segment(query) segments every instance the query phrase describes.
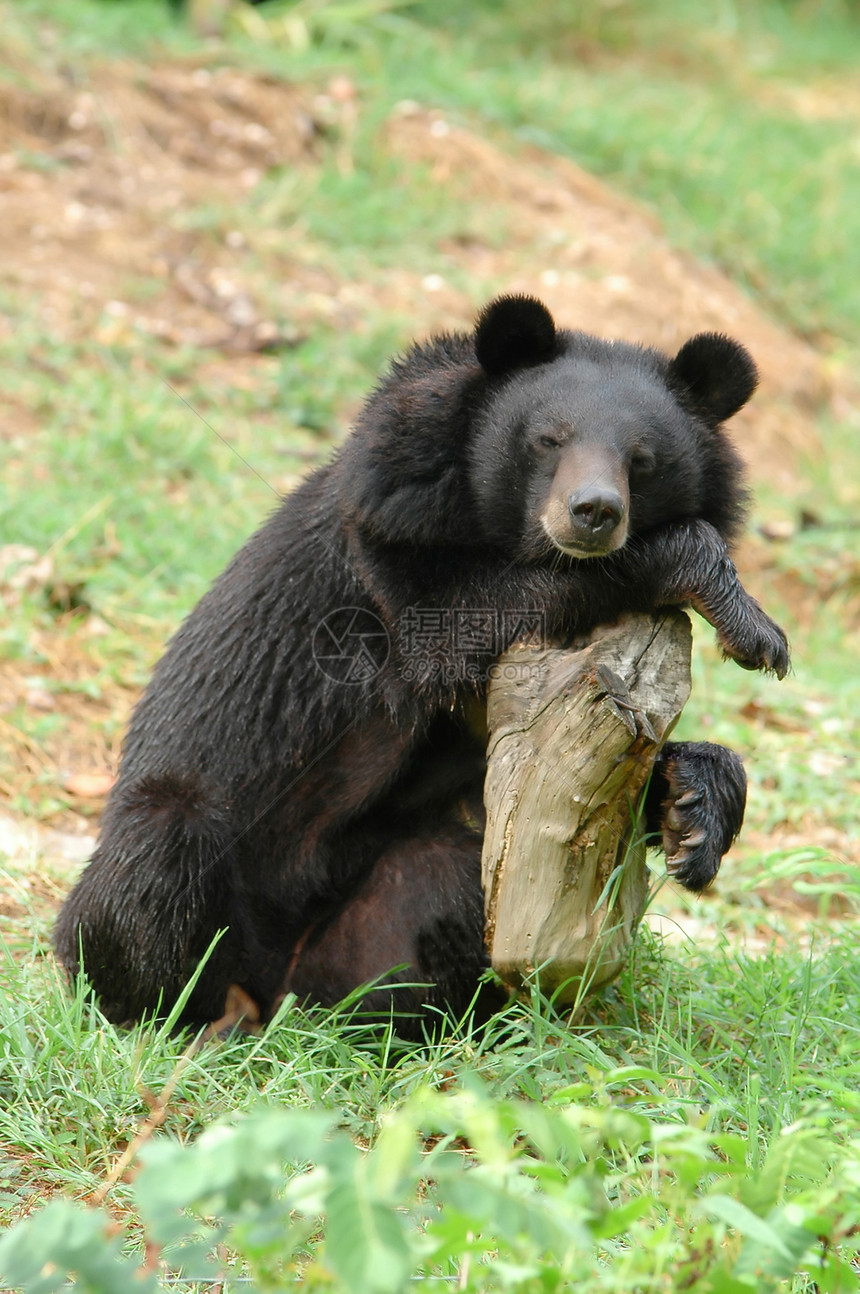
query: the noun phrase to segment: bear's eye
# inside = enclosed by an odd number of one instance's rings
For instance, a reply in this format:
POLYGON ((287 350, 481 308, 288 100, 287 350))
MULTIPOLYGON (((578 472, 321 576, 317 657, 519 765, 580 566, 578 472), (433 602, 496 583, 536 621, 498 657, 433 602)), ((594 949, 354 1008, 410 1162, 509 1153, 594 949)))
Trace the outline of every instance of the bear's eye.
POLYGON ((630 465, 632 472, 638 475, 643 476, 653 472, 655 465, 655 458, 653 454, 646 450, 634 450, 631 456, 630 465))
POLYGON ((561 447, 563 442, 559 437, 548 433, 540 435, 537 442, 540 447, 546 449, 557 449, 561 447))

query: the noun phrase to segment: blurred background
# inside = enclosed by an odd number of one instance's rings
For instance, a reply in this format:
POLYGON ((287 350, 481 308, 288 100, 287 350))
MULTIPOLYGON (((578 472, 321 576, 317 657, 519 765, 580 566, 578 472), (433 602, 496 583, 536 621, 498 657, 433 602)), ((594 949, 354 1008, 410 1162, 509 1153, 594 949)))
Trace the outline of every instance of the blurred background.
POLYGON ((723 330, 749 346, 761 369, 761 391, 732 426, 756 492, 750 534, 737 557, 744 581, 790 629, 795 673, 783 683, 746 675, 719 659, 708 626, 698 625, 693 695, 682 728, 734 746, 745 757, 752 787, 746 829, 712 896, 694 903, 665 887, 654 901, 665 931, 705 936, 719 928, 752 947, 805 937, 810 919, 848 915, 857 889, 860 683, 860 410, 857 361, 860 340, 860 13, 855 0, 584 0, 478 1, 302 0, 253 5, 225 0, 18 0, 0 5, 0 339, 5 401, 0 439, 0 848, 6 879, 1 909, 13 942, 43 935, 91 842, 117 763, 126 717, 168 636, 237 547, 309 468, 330 456, 385 360, 416 335, 469 326, 482 302, 501 291, 540 295, 563 325, 672 349, 697 330, 723 330))

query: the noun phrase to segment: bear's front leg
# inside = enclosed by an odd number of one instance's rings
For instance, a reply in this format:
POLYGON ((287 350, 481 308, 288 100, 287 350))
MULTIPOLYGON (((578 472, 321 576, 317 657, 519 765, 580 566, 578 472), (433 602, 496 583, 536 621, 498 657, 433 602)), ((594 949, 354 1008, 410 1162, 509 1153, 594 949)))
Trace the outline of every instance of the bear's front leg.
MULTIPOLYGON (((723 653, 745 668, 766 670, 783 679, 790 667, 790 653, 786 635, 744 588, 722 537, 714 527, 703 521, 689 521, 671 525, 655 535, 653 541, 659 555, 663 581, 657 595, 669 604, 689 604, 715 627, 723 653)), ((643 561, 641 552, 633 559, 643 561)), ((647 567, 642 573, 647 579, 647 567)))
POLYGON ((713 743, 667 743, 660 751, 655 762, 645 804, 645 822, 648 833, 659 837, 666 856, 667 871, 689 890, 699 891, 707 887, 716 875, 722 858, 742 827, 746 798, 746 778, 742 762, 733 751, 713 743))

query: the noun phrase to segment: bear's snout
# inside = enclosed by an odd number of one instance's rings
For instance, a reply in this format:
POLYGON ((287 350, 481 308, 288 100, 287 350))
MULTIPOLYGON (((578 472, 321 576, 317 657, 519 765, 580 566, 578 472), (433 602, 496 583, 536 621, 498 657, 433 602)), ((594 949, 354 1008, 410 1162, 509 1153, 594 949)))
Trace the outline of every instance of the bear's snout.
POLYGON ((628 536, 630 501, 629 488, 620 455, 601 446, 587 445, 570 445, 558 463, 541 518, 543 530, 555 547, 571 556, 582 558, 602 556, 623 546, 628 536))
POLYGON ((600 492, 581 490, 570 495, 568 499, 568 510, 574 530, 581 533, 584 540, 590 542, 608 538, 623 519, 625 512, 625 506, 621 497, 617 492, 608 490, 600 492))
POLYGON ((592 489, 576 491, 570 494, 552 497, 540 519, 544 531, 555 547, 571 556, 582 558, 603 556, 623 546, 628 536, 628 505, 618 492, 606 489, 598 492, 592 489))

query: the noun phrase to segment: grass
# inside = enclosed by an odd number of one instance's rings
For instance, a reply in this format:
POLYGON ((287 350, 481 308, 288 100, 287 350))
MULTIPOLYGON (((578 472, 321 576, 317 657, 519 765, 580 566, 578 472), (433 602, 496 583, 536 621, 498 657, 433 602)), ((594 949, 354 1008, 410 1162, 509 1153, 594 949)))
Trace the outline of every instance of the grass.
MULTIPOLYGON (((523 13, 521 5, 417 5, 383 23, 363 25, 360 15, 348 30, 303 50, 271 42, 235 37, 231 52, 281 75, 318 78, 346 69, 360 90, 365 134, 359 141, 362 164, 350 180, 329 172, 320 201, 293 187, 321 236, 342 246, 349 259, 367 245, 375 259, 408 245, 415 227, 426 247, 456 218, 450 201, 428 184, 421 202, 397 201, 402 177, 388 160, 371 157, 367 143, 374 127, 399 100, 417 98, 573 158, 655 209, 674 241, 719 264, 800 331, 835 345, 860 343, 853 287, 860 277, 856 216, 860 195, 853 122, 856 111, 853 74, 860 48, 855 14, 850 4, 804 4, 767 0, 746 6, 727 0, 704 23, 697 7, 684 0, 559 8, 555 0, 541 0, 523 13), (389 220, 395 237, 383 236, 389 220)), ((72 55, 147 51, 153 44, 185 56, 194 46, 183 26, 168 22, 159 0, 138 0, 130 7, 99 0, 69 0, 50 9, 72 55)), ((23 0, 10 15, 12 34, 29 41, 26 15, 43 13, 38 0, 23 0)))
MULTIPOLYGON (((145 1176, 131 1185, 116 1181, 115 1167, 146 1111, 179 1146, 191 1147, 203 1129, 227 1118, 231 1136, 261 1137, 253 1163, 262 1163, 282 1125, 286 1158, 296 1164, 311 1156, 346 1190, 348 1166, 331 1160, 331 1117, 301 1137, 295 1119, 301 1111, 329 1111, 359 1145, 387 1147, 386 1182, 397 1175, 390 1125, 400 1119, 407 1140, 438 1127, 467 1138, 469 1169, 495 1161, 496 1181, 514 1176, 505 1208, 523 1207, 523 1175, 530 1167, 511 1143, 512 1132, 535 1139, 537 1111, 557 1109, 580 1129, 575 1142, 585 1152, 588 1127, 598 1131, 602 1155, 574 1157, 580 1169, 599 1164, 609 1212, 577 1261, 593 1268, 593 1288, 624 1289, 625 1269, 652 1246, 652 1259, 702 1263, 702 1290, 726 1266, 738 1268, 742 1255, 724 1236, 707 1263, 701 1246, 713 1239, 707 1213, 717 1189, 763 1221, 793 1198, 795 1223, 801 1218, 796 1165, 774 1186, 774 1161, 803 1136, 817 1135, 831 1162, 816 1161, 821 1178, 854 1153, 857 1064, 857 938, 848 928, 814 954, 789 949, 751 958, 725 948, 692 954, 687 966, 665 961, 658 944, 641 943, 631 970, 572 1027, 536 999, 513 1007, 483 1038, 465 1031, 423 1048, 404 1046, 331 1012, 307 1016, 288 1002, 275 1025, 261 1039, 241 1035, 193 1053, 163 1025, 119 1031, 99 1018, 83 989, 72 999, 41 957, 7 962, 9 1000, 0 1049, 0 1136, 7 1150, 2 1206, 12 1221, 49 1193, 103 1201, 108 1183, 111 1226, 133 1244, 140 1232, 139 1209, 147 1218, 145 1176), (619 1229, 631 1235, 607 1263, 605 1239, 619 1229), (703 1215, 693 1232, 675 1216, 678 1208, 703 1215), (158 1094, 170 1088, 170 1101, 161 1107, 158 1094)), ((222 1141, 218 1168, 207 1160, 205 1185, 190 1150, 156 1189, 166 1213, 184 1200, 213 1198, 213 1172, 227 1173, 229 1145, 222 1141)), ((325 1250, 313 1238, 294 1258, 313 1286, 311 1255, 352 1290, 333 1201, 328 1202, 325 1250)), ((233 1224, 228 1238, 259 1276, 261 1245, 241 1247, 252 1197, 238 1210, 239 1177, 216 1211, 233 1224)), ((506 1240, 520 1249, 521 1279, 501 1288, 529 1289, 524 1268, 560 1273, 569 1260, 557 1249, 549 1261, 521 1235, 506 1240)), ((499 1259, 463 1265, 433 1269, 459 1272, 462 1289, 498 1289, 499 1259)), ((554 1182, 567 1153, 560 1142, 547 1161, 541 1210, 552 1209, 569 1170, 554 1182)), ((590 1206, 575 1197, 563 1206, 567 1228, 594 1224, 595 1196, 590 1206)), ((479 1175, 459 1206, 474 1227, 482 1205, 479 1175)), ((826 1182, 819 1180, 814 1224, 828 1234, 826 1182)), ((30 1246, 55 1222, 51 1213, 32 1218, 30 1246)), ((128 1276, 116 1262, 116 1284, 83 1282, 81 1288, 119 1291, 128 1276)), ((440 1166, 424 1189, 444 1194, 451 1186, 440 1166)), ((764 1279, 757 1289, 807 1289, 801 1276, 790 1285, 764 1279)), ((427 1248, 409 1255, 409 1270, 426 1271, 427 1248)), ((79 1210, 66 1215, 70 1231, 94 1217, 79 1210)), ((203 1259, 184 1259, 187 1289, 203 1259)), ((379 1258, 392 1261, 396 1243, 378 1240, 379 1258)), ((802 1268, 815 1239, 808 1233, 796 1259, 802 1268)), ((499 1196, 482 1226, 494 1235, 499 1196)), ((543 1128, 545 1155, 562 1129, 543 1128)), ((366 1232, 351 1251, 353 1263, 372 1239, 366 1232)), ((270 1252, 289 1258, 285 1231, 270 1252)), ((375 1199, 372 1179, 361 1187, 367 1208, 375 1199)), ((408 1192, 397 1208, 416 1207, 408 1192)), ((836 1192, 843 1208, 851 1191, 836 1192)))
MULTIPOLYGON (((44 1200, 106 1201, 115 1238, 134 1255, 148 1226, 160 1253, 184 1203, 206 1229, 217 1212, 229 1230, 205 1235, 235 1279, 237 1253, 260 1288, 280 1288, 298 1270, 309 1285, 352 1289, 343 1253, 369 1254, 365 1289, 404 1288, 412 1272, 448 1276, 458 1289, 557 1289, 576 1274, 587 1289, 801 1290, 850 1288, 857 1205, 858 885, 846 858, 857 829, 858 600, 856 428, 846 424, 821 423, 828 452, 809 465, 803 506, 821 522, 757 549, 768 607, 792 628, 796 669, 784 684, 743 674, 719 661, 707 630, 697 633, 694 691, 679 734, 720 740, 745 752, 751 787, 746 832, 714 895, 686 902, 658 888, 651 907, 705 931, 699 943, 640 934, 628 971, 569 1022, 534 997, 479 1036, 467 1028, 418 1049, 366 1031, 350 1012, 305 1014, 289 1001, 275 1027, 187 1054, 188 1040, 154 1024, 119 1031, 61 983, 48 954, 50 916, 68 879, 40 859, 6 866, 7 951, 0 984, 0 1216, 40 1259, 59 1238, 38 1239, 44 1200), (290 1194, 291 1222, 259 1183, 209 1204, 201 1180, 215 1171, 202 1133, 224 1119, 266 1165, 266 1137, 296 1136, 319 1168, 317 1210, 290 1194), (154 1220, 146 1212, 146 1179, 107 1184, 142 1122, 151 1143, 188 1152, 157 1171, 189 1188, 154 1220), (471 1175, 463 1192, 443 1159, 422 1168, 406 1145, 434 1154, 444 1140, 471 1173, 482 1165, 498 1182, 471 1175), (558 1206, 571 1234, 549 1246, 534 1217, 558 1206), (272 1207, 277 1240, 249 1239, 248 1216, 272 1207), (282 1113, 329 1112, 314 1131, 276 1124, 282 1113), (290 1256, 284 1238, 304 1207, 314 1223, 290 1256), (421 1209, 428 1199, 450 1223, 449 1250, 421 1209), (350 1233, 349 1208, 361 1197, 380 1207, 350 1233), (382 1218, 411 1219, 406 1240, 382 1218), (10 1226, 32 1215, 34 1232, 10 1226)), ((561 6, 553 2, 418 6, 375 22, 324 27, 306 50, 234 31, 226 44, 203 46, 157 2, 21 0, 3 10, 9 80, 26 85, 59 58, 82 70, 91 58, 172 56, 262 68, 323 90, 334 73, 352 77, 362 104, 347 166, 336 136, 321 140, 318 166, 271 173, 249 194, 183 212, 177 223, 213 245, 230 229, 246 239, 250 266, 274 311, 295 257, 353 290, 355 326, 346 331, 308 309, 289 348, 248 360, 240 376, 191 345, 171 348, 102 319, 86 338, 50 324, 24 292, 5 290, 0 351, 11 405, 30 420, 0 444, 3 478, 0 545, 23 542, 52 560, 52 574, 12 601, 0 630, 0 677, 49 689, 59 708, 46 712, 3 694, 0 782, 21 789, 16 808, 54 822, 71 808, 50 754, 22 779, 21 761, 74 744, 115 751, 128 707, 170 632, 234 551, 308 465, 328 455, 387 356, 409 337, 422 306, 389 290, 400 266, 443 268, 446 239, 505 247, 506 213, 386 152, 379 129, 399 100, 418 99, 514 148, 525 139, 577 160, 653 208, 677 244, 724 266, 781 320, 820 343, 837 367, 857 353, 858 185, 852 122, 857 13, 847 4, 722 3, 706 23, 693 3, 561 6)), ((763 488, 753 522, 798 511, 763 488)), ((457 268, 456 287, 478 300, 489 290, 477 269, 457 268)), ((27 1277, 26 1289, 58 1287, 68 1267, 27 1277)), ((79 1289, 127 1289, 116 1276, 79 1277, 79 1289)), ((90 1251, 114 1244, 98 1210, 90 1251)), ((127 299, 147 301, 152 282, 130 280, 127 299)), ((88 1224, 63 1213, 67 1238, 88 1224)), ((23 168, 49 166, 38 150, 23 168)))

